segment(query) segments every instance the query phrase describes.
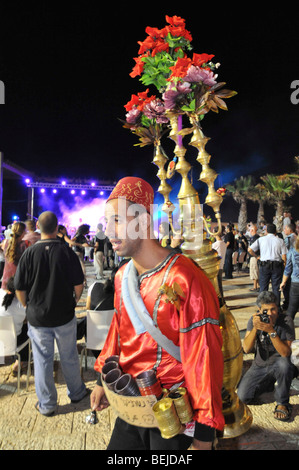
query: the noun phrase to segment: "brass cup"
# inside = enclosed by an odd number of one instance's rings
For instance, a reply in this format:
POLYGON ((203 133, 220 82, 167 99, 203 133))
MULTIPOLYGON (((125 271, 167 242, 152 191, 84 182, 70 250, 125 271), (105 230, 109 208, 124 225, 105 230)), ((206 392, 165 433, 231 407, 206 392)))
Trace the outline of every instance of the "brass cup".
POLYGON ((166 439, 170 439, 178 434, 181 428, 181 424, 178 416, 172 399, 168 398, 163 398, 153 406, 153 411, 155 415, 156 419, 158 423, 162 438, 166 439))
POLYGON ((176 410, 181 423, 185 424, 189 423, 192 419, 193 415, 193 411, 189 400, 188 394, 186 389, 182 387, 179 387, 176 391, 169 394, 169 398, 173 400, 175 407, 176 410))

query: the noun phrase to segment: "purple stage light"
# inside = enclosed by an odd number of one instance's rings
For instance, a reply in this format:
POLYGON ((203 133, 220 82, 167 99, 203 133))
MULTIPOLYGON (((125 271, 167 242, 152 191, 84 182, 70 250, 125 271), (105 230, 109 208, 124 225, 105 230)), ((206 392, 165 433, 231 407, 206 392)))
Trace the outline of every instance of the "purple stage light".
POLYGON ((100 196, 103 196, 104 194, 104 192, 102 190, 100 193, 100 196))
POLYGON ((92 182, 91 185, 93 188, 95 186, 95 182, 92 182))
POLYGON ((41 193, 45 193, 45 189, 43 187, 40 191, 41 193))
POLYGON ((75 190, 71 190, 71 194, 75 194, 75 190))
POLYGON ((28 178, 26 178, 25 181, 26 184, 28 184, 32 181, 28 178))
POLYGON ((82 195, 85 195, 86 193, 85 189, 84 191, 83 189, 81 192, 82 195))
POLYGON ((53 193, 56 194, 57 193, 57 189, 53 189, 53 193))
POLYGON ((61 183, 64 187, 66 185, 66 181, 62 181, 61 183))

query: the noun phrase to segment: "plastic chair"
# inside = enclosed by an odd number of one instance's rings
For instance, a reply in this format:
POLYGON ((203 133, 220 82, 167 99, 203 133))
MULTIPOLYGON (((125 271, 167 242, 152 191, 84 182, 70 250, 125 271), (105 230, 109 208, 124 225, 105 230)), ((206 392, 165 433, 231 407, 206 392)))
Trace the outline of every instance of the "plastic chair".
POLYGON ((244 252, 244 251, 240 253, 238 257, 237 264, 237 271, 239 272, 240 268, 241 270, 247 253, 248 252, 244 252))
POLYGON ((114 310, 87 310, 86 319, 86 342, 83 346, 81 352, 80 363, 81 375, 82 373, 82 369, 83 355, 85 355, 85 370, 87 370, 87 349, 97 350, 101 350, 103 347, 109 330, 113 315, 114 315, 114 310))
POLYGON ((17 356, 18 362, 17 387, 17 393, 20 393, 21 362, 20 351, 24 349, 27 345, 29 346, 28 361, 27 372, 26 387, 26 391, 28 391, 29 379, 31 372, 31 358, 32 354, 31 347, 31 343, 29 338, 22 344, 19 346, 17 346, 17 337, 13 320, 13 318, 10 314, 9 316, 0 316, 0 357, 17 356))

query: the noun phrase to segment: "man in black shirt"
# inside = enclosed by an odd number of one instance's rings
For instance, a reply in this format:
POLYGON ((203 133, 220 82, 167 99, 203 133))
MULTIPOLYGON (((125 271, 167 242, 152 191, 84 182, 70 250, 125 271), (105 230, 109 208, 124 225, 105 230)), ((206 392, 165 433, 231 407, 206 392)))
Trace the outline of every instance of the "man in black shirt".
POLYGON ((225 274, 225 278, 228 279, 232 279, 233 268, 232 257, 235 247, 235 238, 233 232, 233 226, 229 224, 226 229, 226 233, 224 238, 224 242, 225 242, 227 247, 226 251, 224 267, 225 274))
POLYGON ((94 242, 95 240, 94 251, 94 265, 96 273, 96 278, 99 279, 103 279, 103 271, 104 257, 105 243, 107 239, 103 230, 103 226, 100 222, 97 227, 98 229, 97 233, 95 235, 94 242))
POLYGON ((289 403, 289 392, 292 381, 297 371, 290 359, 291 353, 291 344, 295 337, 294 323, 292 318, 279 312, 278 301, 274 293, 270 291, 262 291, 257 298, 257 304, 259 308, 258 312, 253 315, 248 322, 247 329, 243 344, 243 349, 245 353, 249 353, 255 348, 256 352, 254 360, 252 365, 243 378, 238 388, 238 396, 245 403, 249 404, 262 393, 266 391, 269 384, 273 386, 276 380, 275 395, 277 405, 274 412, 274 417, 282 421, 289 420, 291 413, 291 407, 289 403))
POLYGON ((56 238, 57 232, 57 218, 52 212, 48 211, 41 214, 38 220, 39 227, 41 231, 41 240, 26 250, 20 260, 15 277, 15 285, 17 297, 26 309, 26 314, 28 322, 28 333, 32 343, 35 371, 35 384, 38 400, 36 407, 41 414, 48 416, 52 415, 55 411, 57 403, 57 393, 53 376, 54 340, 57 344, 63 373, 68 389, 68 394, 72 402, 80 401, 87 394, 87 390, 81 378, 76 342, 76 328, 75 307, 82 293, 84 276, 77 256, 69 247, 56 238))

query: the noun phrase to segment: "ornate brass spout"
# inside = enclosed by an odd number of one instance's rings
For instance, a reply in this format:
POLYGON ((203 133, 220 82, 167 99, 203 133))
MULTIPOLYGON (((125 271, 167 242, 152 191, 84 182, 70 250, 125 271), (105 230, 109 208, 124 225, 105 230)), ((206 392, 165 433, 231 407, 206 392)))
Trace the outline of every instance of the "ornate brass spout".
POLYGON ((174 151, 177 161, 175 169, 181 176, 182 180, 180 190, 177 197, 178 197, 180 209, 180 216, 181 234, 183 237, 184 241, 181 247, 184 254, 192 258, 197 262, 199 261, 198 253, 201 253, 203 232, 202 227, 203 214, 202 213, 199 197, 197 192, 189 180, 188 175, 191 169, 190 163, 186 161, 185 157, 186 149, 178 140, 178 135, 180 131, 178 128, 178 115, 173 113, 167 113, 170 120, 171 128, 169 136, 176 144, 174 151))
MULTIPOLYGON (((216 251, 212 249, 212 244, 199 222, 203 220, 198 193, 189 181, 188 176, 191 166, 185 159, 186 150, 182 145, 178 145, 178 137, 177 115, 169 115, 172 128, 170 136, 176 143, 174 152, 177 158, 176 171, 181 174, 182 180, 181 187, 178 195, 183 232, 184 242, 181 247, 184 254, 196 261, 205 272, 211 281, 218 295, 220 304, 220 324, 223 340, 224 373, 223 382, 223 412, 226 422, 223 435, 224 438, 235 437, 242 434, 248 430, 252 422, 252 416, 250 410, 239 399, 235 391, 242 374, 243 352, 239 332, 235 319, 228 308, 223 297, 220 293, 217 276, 219 269, 220 259, 216 251)), ((190 144, 198 149, 197 161, 201 162, 202 168, 200 179, 208 185, 208 194, 205 203, 213 208, 218 225, 217 234, 221 234, 221 221, 220 206, 223 198, 215 191, 214 184, 217 174, 209 165, 211 157, 204 148, 209 139, 205 137, 195 119, 191 119, 193 134, 190 144)), ((210 233, 207 226, 206 230, 210 233)))
MULTIPOLYGON (((220 206, 222 202, 222 196, 218 194, 215 190, 214 183, 218 175, 214 170, 210 168, 209 164, 211 156, 206 150, 205 147, 207 143, 210 139, 204 135, 195 118, 190 118, 191 122, 193 126, 193 135, 190 142, 190 145, 194 146, 198 151, 197 161, 202 165, 202 171, 200 175, 200 180, 207 184, 208 188, 208 194, 206 198, 205 203, 211 207, 212 207, 215 215, 218 226, 218 230, 216 234, 212 234, 215 236, 221 234, 221 219, 220 206)), ((206 229, 209 234, 212 235, 209 229, 206 224, 206 229)))
POLYGON ((167 173, 165 167, 166 163, 168 159, 163 150, 159 141, 155 146, 155 150, 154 154, 153 163, 158 166, 159 169, 156 176, 160 179, 160 184, 158 190, 159 193, 163 195, 164 199, 164 203, 161 209, 168 215, 169 223, 172 224, 172 214, 175 208, 175 207, 169 199, 169 195, 173 188, 167 183, 166 179, 167 173))

